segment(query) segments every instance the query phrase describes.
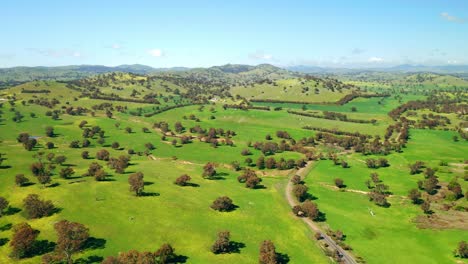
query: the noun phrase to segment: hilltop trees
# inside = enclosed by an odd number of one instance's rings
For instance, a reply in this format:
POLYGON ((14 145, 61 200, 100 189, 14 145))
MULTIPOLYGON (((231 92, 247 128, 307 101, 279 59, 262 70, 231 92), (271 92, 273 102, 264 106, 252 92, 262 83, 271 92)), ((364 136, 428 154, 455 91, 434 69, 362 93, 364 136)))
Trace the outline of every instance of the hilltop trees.
POLYGON ((309 200, 306 200, 306 201, 299 205, 294 206, 292 209, 293 213, 297 216, 302 217, 307 217, 314 221, 324 220, 323 219, 323 215, 319 210, 317 204, 314 203, 309 200))
POLYGON ((297 199, 301 202, 305 200, 306 199, 308 195, 307 190, 308 192, 308 188, 306 185, 302 184, 295 184, 293 188, 293 193, 297 199))
POLYGON ((136 196, 140 196, 143 192, 144 188, 144 182, 143 177, 144 179, 144 174, 141 172, 136 172, 138 173, 134 173, 129 176, 128 180, 130 187, 130 191, 135 193, 136 196))
POLYGON ((39 231, 32 228, 29 224, 25 223, 21 223, 14 226, 13 229, 13 234, 12 238, 10 242, 10 247, 12 248, 11 257, 18 259, 20 259, 30 255, 31 252, 36 241, 37 236, 39 235, 39 231))

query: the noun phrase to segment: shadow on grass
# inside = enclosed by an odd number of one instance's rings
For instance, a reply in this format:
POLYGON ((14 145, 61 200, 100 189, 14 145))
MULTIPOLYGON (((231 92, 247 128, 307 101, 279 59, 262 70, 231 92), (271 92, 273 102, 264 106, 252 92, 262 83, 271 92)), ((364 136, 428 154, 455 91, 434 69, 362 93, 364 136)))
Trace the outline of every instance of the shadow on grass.
POLYGON ((0 232, 7 231, 11 229, 13 225, 12 223, 8 223, 0 227, 0 232))
POLYGON ((93 256, 89 256, 86 258, 80 258, 74 261, 75 264, 88 264, 101 263, 104 259, 104 258, 100 256, 92 255, 93 256))
POLYGON ((277 259, 277 263, 280 264, 284 264, 289 263, 290 259, 289 255, 288 254, 280 253, 276 253, 277 259))
POLYGON ((39 241, 35 241, 30 250, 26 255, 25 257, 33 257, 43 255, 51 252, 55 250, 54 249, 56 245, 56 243, 48 241, 49 240, 37 240, 39 241))
POLYGON ((2 165, 1 167, 0 165, 0 169, 6 169, 13 168, 9 165, 2 165))
POLYGON ((84 244, 82 249, 84 250, 88 250, 101 249, 105 248, 106 242, 106 240, 104 239, 92 237, 89 237, 84 244))
POLYGON ((60 183, 56 182, 57 183, 54 183, 50 185, 47 186, 47 188, 54 188, 60 186, 60 183))
POLYGON ((21 210, 22 209, 18 208, 10 206, 6 211, 5 213, 4 211, 4 215, 10 216, 8 215, 13 215, 20 212, 21 210))
POLYGON ((186 263, 188 259, 188 257, 183 255, 177 255, 172 258, 170 263, 186 263))
POLYGON ((160 193, 154 192, 143 192, 139 195, 142 197, 151 197, 160 196, 160 193))
POLYGON ((240 242, 230 241, 229 244, 229 252, 232 253, 240 253, 240 249, 245 248, 245 243, 240 242))
POLYGON ((144 182, 144 186, 149 186, 154 184, 154 182, 146 181, 144 182))
POLYGON ((9 241, 9 239, 7 238, 0 238, 0 247, 1 247, 8 243, 9 241))

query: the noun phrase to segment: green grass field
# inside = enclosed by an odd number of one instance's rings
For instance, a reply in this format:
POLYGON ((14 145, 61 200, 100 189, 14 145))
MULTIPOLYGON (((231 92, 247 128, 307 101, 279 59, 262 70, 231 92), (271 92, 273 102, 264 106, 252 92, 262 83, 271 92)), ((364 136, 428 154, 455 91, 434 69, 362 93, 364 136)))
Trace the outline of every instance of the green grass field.
MULTIPOLYGON (((387 113, 406 101, 428 98, 423 93, 397 94, 387 98, 358 98, 342 106, 317 104, 321 102, 335 102, 352 90, 332 92, 318 84, 319 94, 314 94, 314 80, 301 84, 299 79, 277 80, 278 87, 265 84, 231 88, 231 94, 260 99, 304 100, 307 112, 331 111, 345 113, 350 119, 377 119, 376 124, 344 122, 289 114, 287 109, 300 110, 304 104, 284 103, 253 103, 257 106, 269 106, 272 111, 224 109, 221 103, 180 107, 148 117, 129 114, 142 108, 142 114, 153 112, 157 107, 172 106, 181 100, 191 101, 172 92, 179 86, 172 84, 168 93, 165 81, 157 80, 149 90, 138 82, 143 77, 122 75, 113 84, 101 87, 106 94, 115 92, 124 98, 130 98, 132 88, 146 93, 157 92, 161 105, 80 98, 80 92, 68 89, 65 84, 51 81, 26 83, 0 92, 0 98, 16 97, 15 106, 4 101, 0 123, 0 152, 4 158, 0 172, 0 192, 18 212, 0 217, 0 241, 11 238, 12 232, 7 225, 27 222, 40 231, 39 240, 56 241, 53 224, 62 219, 79 222, 90 228, 90 234, 101 243, 97 248, 85 250, 74 257, 81 263, 99 263, 102 258, 132 249, 154 251, 166 241, 176 248, 176 252, 187 257, 187 263, 258 263, 259 243, 268 238, 275 243, 277 251, 289 257, 289 263, 331 263, 314 239, 314 233, 293 214, 284 196, 287 179, 295 171, 270 169, 257 171, 265 188, 251 190, 236 180, 240 173, 232 169, 231 162, 237 161, 244 167, 247 156, 255 161, 263 154, 247 144, 263 141, 268 133, 277 144, 283 139, 276 137, 276 131, 285 130, 296 140, 314 136, 315 132, 301 127, 309 126, 383 136, 388 126, 395 123, 387 113), (75 170, 75 178, 66 180, 57 176, 61 166, 56 168, 52 177, 55 187, 42 187, 33 176, 29 167, 40 151, 68 157, 66 163, 75 170), (188 144, 173 146, 170 142, 182 135, 189 135, 188 129, 198 125, 204 129, 217 128, 236 131, 233 146, 221 145, 216 148, 195 138, 188 144), (147 142, 155 146, 150 155, 132 155, 131 165, 124 174, 116 174, 104 162, 95 160, 95 153, 104 147, 115 157, 127 154, 128 148, 143 153, 147 142), (29 193, 37 193, 43 198, 52 200, 61 212, 45 218, 28 220, 23 209, 22 201, 29 193), (112 107, 125 106, 128 111, 113 111, 113 118, 107 118, 103 109, 80 116, 61 114, 57 121, 46 115, 47 111, 79 106, 89 108, 104 103, 112 103, 112 107), (87 127, 100 126, 105 132, 105 143, 101 146, 95 137, 88 148, 73 149, 68 146, 72 140, 82 141, 82 131, 78 126, 83 119, 88 122, 87 127), (210 250, 218 231, 230 230, 233 241, 241 243, 240 253, 214 255, 210 250), (128 174, 139 171, 144 173, 148 196, 136 197, 129 191, 128 174), (238 207, 234 212, 220 213, 209 208, 214 198, 228 195, 238 207), (101 163, 110 176, 109 181, 99 182, 89 177, 82 177, 91 162, 101 163), (162 139, 162 132, 153 128, 153 123, 167 121, 171 130, 178 121, 186 128, 184 132, 162 139), (38 137, 38 146, 32 151, 26 151, 16 138, 22 131, 38 137), (202 178, 202 167, 208 162, 215 162, 220 179, 209 180, 202 178), (173 184, 175 179, 186 172, 199 187, 181 187, 173 184), (61 102, 53 109, 26 102, 38 98, 57 99, 61 102), (14 178, 19 172, 25 174, 35 184, 25 187, 14 186, 14 178), (32 90, 48 89, 51 94, 21 93, 22 88, 32 90), (56 136, 51 138, 44 136, 47 125, 54 128, 56 136), (22 122, 13 122, 14 110, 24 114, 22 122), (89 150, 91 158, 84 161, 80 155, 83 150, 89 150), (57 146, 49 151, 44 147, 50 140, 57 146), (310 86, 309 96, 302 93, 302 86, 310 86), (112 142, 120 143, 121 150, 111 149, 112 142), (253 154, 242 157, 241 151, 248 148, 253 154), (112 89, 112 85, 123 86, 123 90, 112 89), (185 118, 194 115, 198 121, 185 118), (125 132, 126 127, 132 128, 132 133, 125 132), (283 107, 275 112, 273 107, 283 107)), ((343 231, 355 255, 361 257, 368 263, 452 263, 461 262, 451 254, 458 242, 466 238, 466 211, 441 210, 444 204, 452 203, 462 208, 468 208, 466 196, 452 202, 440 197, 448 182, 457 178, 465 193, 468 187, 465 179, 468 144, 466 140, 453 141, 455 126, 460 126, 463 116, 448 114, 452 122, 450 131, 410 129, 410 138, 402 153, 393 152, 384 157, 391 163, 388 168, 368 169, 364 160, 380 156, 346 152, 332 144, 307 147, 316 152, 336 151, 351 167, 345 169, 329 160, 317 160, 305 181, 321 211, 326 214, 326 221, 321 226, 343 231), (433 216, 455 220, 441 228, 441 223, 422 229, 414 220, 428 219, 417 205, 413 205, 406 197, 409 190, 417 187, 417 181, 424 179, 423 174, 410 175, 408 165, 418 160, 424 161, 428 167, 435 168, 442 188, 432 204, 433 216), (377 172, 384 184, 390 186, 389 208, 378 207, 368 200, 366 182, 371 172, 377 172), (347 191, 339 191, 334 186, 334 178, 344 179, 347 191)), ((6 241, 0 248, 0 263, 40 263, 41 256, 16 261, 7 256, 12 251, 6 241)), ((302 152, 284 151, 272 155, 276 160, 305 158, 302 152)), ((426 109, 418 111, 418 115, 430 112, 426 109)))

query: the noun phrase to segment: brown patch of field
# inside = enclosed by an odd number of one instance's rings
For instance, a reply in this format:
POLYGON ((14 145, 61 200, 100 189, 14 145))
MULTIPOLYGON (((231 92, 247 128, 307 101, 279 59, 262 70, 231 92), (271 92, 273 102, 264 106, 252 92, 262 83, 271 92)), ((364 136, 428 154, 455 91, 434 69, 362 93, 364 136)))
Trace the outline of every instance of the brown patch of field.
POLYGON ((468 230, 468 213, 464 212, 454 211, 450 211, 449 213, 443 214, 421 215, 416 217, 413 221, 417 226, 418 228, 425 229, 455 229, 468 230))

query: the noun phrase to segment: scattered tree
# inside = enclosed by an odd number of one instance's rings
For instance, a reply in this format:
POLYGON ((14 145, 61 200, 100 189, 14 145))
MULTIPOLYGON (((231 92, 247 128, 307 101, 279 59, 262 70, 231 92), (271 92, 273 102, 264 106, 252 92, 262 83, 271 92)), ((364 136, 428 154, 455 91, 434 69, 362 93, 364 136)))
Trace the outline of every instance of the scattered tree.
POLYGON ((61 220, 54 225, 58 237, 57 242, 55 249, 56 253, 60 256, 62 256, 66 263, 73 264, 72 255, 81 249, 89 237, 89 230, 83 225, 79 223, 71 222, 65 220, 61 220))
POLYGON ((217 239, 213 245, 212 244, 211 250, 214 254, 218 254, 229 253, 230 251, 230 232, 228 231, 222 231, 218 233, 217 238, 217 239))
POLYGON ((232 211, 235 207, 235 205, 233 203, 232 199, 226 196, 222 196, 217 198, 210 207, 215 210, 223 212, 227 212, 232 211))
POLYGON ((128 180, 130 187, 130 191, 135 193, 136 196, 140 196, 143 192, 144 188, 144 182, 143 177, 144 179, 144 174, 141 172, 136 172, 138 173, 134 173, 129 176, 128 180))
POLYGON ((27 215, 30 219, 40 218, 51 215, 55 209, 54 204, 53 206, 52 201, 48 200, 41 200, 37 194, 30 194, 23 200, 24 206, 24 208, 27 215))

